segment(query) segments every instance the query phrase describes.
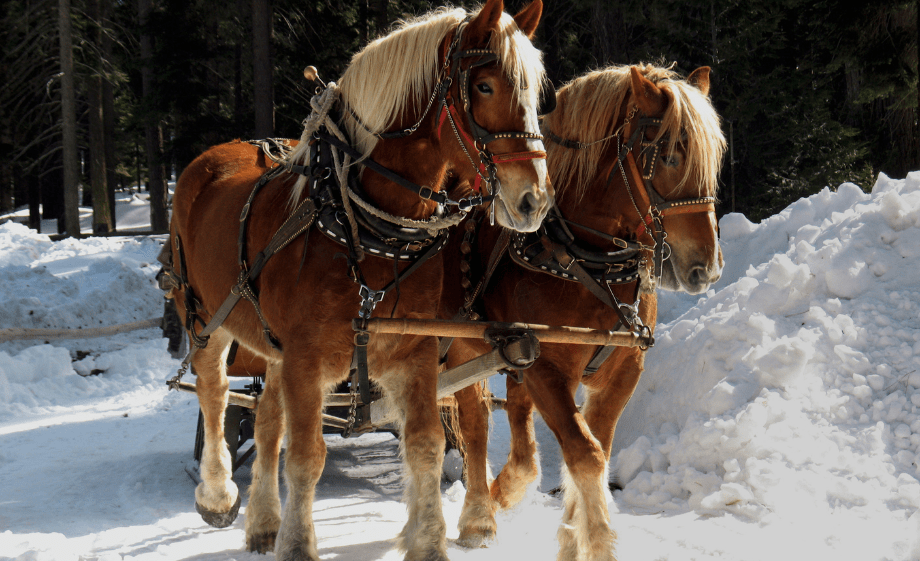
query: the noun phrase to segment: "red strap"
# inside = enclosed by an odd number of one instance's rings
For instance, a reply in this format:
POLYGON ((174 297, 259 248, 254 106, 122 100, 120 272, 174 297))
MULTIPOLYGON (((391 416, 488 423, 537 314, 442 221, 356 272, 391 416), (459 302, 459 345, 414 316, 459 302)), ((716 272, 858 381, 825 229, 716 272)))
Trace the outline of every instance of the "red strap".
MULTIPOLYGON (((499 164, 536 159, 546 159, 546 152, 541 150, 535 151, 507 153, 492 156, 493 162, 499 164)), ((447 96, 446 101, 447 111, 441 111, 437 132, 437 137, 440 142, 441 136, 441 130, 447 117, 448 110, 451 113, 454 123, 463 122, 451 98, 447 96)), ((474 181, 473 188, 477 193, 481 191, 482 178, 487 171, 484 163, 480 162, 477 175, 474 181)), ((456 125, 456 128, 467 142, 475 147, 475 140, 461 127, 456 125)))
POLYGON ((493 160, 495 164, 508 163, 518 161, 523 161, 535 159, 546 159, 546 151, 536 150, 538 151, 521 152, 509 153, 494 155, 493 160))

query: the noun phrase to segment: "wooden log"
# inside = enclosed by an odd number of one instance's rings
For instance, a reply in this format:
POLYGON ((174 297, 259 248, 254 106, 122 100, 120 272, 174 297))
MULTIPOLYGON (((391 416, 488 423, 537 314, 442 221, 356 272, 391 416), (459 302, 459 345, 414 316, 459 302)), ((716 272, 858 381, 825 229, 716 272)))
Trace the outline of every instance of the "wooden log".
POLYGON ((98 328, 72 329, 41 329, 19 328, 6 328, 0 329, 0 342, 16 340, 50 340, 95 338, 111 336, 116 334, 162 326, 162 317, 98 328))

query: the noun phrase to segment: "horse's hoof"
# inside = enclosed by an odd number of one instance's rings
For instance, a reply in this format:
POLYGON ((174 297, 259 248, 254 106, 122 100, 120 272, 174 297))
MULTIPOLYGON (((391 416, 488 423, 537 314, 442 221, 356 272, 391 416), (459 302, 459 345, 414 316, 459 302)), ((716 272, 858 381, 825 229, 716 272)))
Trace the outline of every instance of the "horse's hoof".
POLYGON ((274 551, 274 549, 277 532, 267 532, 251 536, 247 536, 247 551, 264 554, 269 553, 274 551))
POLYGON ((479 530, 463 531, 456 541, 456 544, 462 547, 472 549, 488 547, 495 538, 495 531, 490 529, 477 529, 479 530))
POLYGON ((227 513, 218 513, 206 509, 196 502, 195 506, 197 511, 205 522, 211 526, 217 528, 225 528, 231 525, 237 517, 241 503, 241 497, 239 494, 235 503, 227 513))

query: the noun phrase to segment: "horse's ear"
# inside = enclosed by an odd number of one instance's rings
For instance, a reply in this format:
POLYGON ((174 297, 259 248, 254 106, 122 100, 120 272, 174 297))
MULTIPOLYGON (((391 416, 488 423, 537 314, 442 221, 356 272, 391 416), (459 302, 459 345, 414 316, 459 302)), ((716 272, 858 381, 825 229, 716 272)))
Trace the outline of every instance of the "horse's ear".
POLYGON ((658 115, 664 111, 667 101, 665 94, 660 88, 641 74, 637 68, 633 66, 630 69, 632 91, 635 97, 637 105, 642 113, 648 116, 658 115))
POLYGON ((693 71, 687 78, 687 82, 696 87, 702 92, 704 96, 708 96, 710 85, 710 76, 711 68, 707 66, 703 66, 693 71))
POLYGON ((486 45, 493 30, 497 29, 504 8, 503 4, 503 0, 488 0, 476 16, 469 23, 464 33, 465 42, 469 46, 482 46, 486 45))
POLYGON ((529 39, 533 38, 542 14, 543 5, 542 0, 535 0, 513 17, 520 29, 529 39))

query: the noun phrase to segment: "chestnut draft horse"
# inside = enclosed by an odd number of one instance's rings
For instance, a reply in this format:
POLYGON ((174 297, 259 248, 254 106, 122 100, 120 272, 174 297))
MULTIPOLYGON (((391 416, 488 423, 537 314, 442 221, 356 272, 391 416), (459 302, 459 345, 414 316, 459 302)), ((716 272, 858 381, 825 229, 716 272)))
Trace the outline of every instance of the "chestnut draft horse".
MULTIPOLYGON (((453 205, 463 210, 490 199, 498 224, 519 231, 535 231, 553 202, 536 111, 543 71, 540 55, 530 42, 543 8, 538 0, 513 17, 503 13, 503 0, 490 0, 474 15, 459 9, 441 9, 404 24, 356 54, 337 87, 331 82, 322 97, 322 125, 306 124, 304 138, 283 165, 272 168, 264 153, 248 143, 235 142, 214 147, 193 161, 180 177, 174 197, 170 239, 172 292, 195 346, 174 384, 189 363, 196 374, 205 438, 195 505, 207 522, 222 528, 234 521, 240 502, 224 441, 222 420, 229 394, 224 361, 233 340, 267 363, 265 398, 259 416, 255 437, 258 450, 246 527, 248 549, 264 552, 274 548, 277 559, 319 559, 311 507, 327 453, 321 432, 324 396, 352 372, 368 371, 389 402, 400 430, 409 518, 398 542, 407 559, 446 559, 446 542, 439 487, 445 439, 436 400, 437 343, 431 338, 370 335, 361 327, 371 315, 434 319, 441 297, 444 265, 440 250, 446 238, 445 207, 453 205), (444 193, 449 178, 490 189, 479 198, 451 202, 444 193), (285 466, 288 497, 282 518, 277 479, 278 448, 284 431, 289 435, 285 466), (362 174, 348 173, 352 156, 365 168, 362 174), (233 308, 240 297, 250 301, 233 308)), ((350 428, 359 433, 366 418, 353 409, 350 428)))
MULTIPOLYGON (((656 288, 699 294, 720 277, 722 264, 714 207, 718 173, 725 147, 719 119, 708 98, 709 67, 700 68, 684 80, 668 69, 645 65, 613 67, 583 75, 557 92, 557 108, 543 119, 550 171, 558 202, 536 234, 512 234, 509 252, 515 262, 497 268, 483 297, 483 312, 488 320, 650 332, 655 326, 657 309, 656 288)), ((616 422, 635 388, 643 368, 645 349, 620 347, 599 348, 583 345, 542 344, 540 356, 518 383, 508 376, 506 409, 511 431, 511 448, 506 465, 490 486, 486 451, 489 409, 478 385, 457 393, 459 429, 466 460, 467 495, 460 521, 460 543, 473 547, 484 543, 496 533, 495 510, 515 505, 538 475, 532 411, 535 406, 556 437, 563 452, 564 517, 558 533, 560 560, 614 560, 616 534, 609 526, 607 468, 616 422), (579 408, 574 399, 577 386, 584 385, 588 400, 579 408)), ((489 351, 482 342, 455 340, 449 350, 449 367, 489 351)), ((489 254, 498 234, 487 230, 478 240, 478 259, 489 254)), ((445 301, 442 316, 457 311, 445 301)))

